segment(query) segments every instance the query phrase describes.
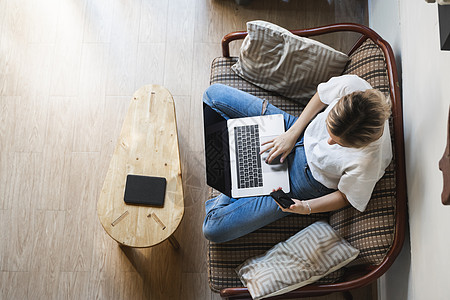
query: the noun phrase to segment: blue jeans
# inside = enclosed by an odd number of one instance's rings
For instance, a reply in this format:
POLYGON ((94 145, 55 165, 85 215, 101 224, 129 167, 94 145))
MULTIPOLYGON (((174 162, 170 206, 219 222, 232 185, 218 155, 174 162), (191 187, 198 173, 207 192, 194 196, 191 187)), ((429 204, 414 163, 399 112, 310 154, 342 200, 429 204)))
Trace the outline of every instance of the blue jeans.
MULTIPOLYGON (((283 217, 290 214, 282 211, 270 196, 245 197, 236 199, 221 194, 215 198, 209 200, 205 202, 206 215, 203 225, 203 233, 208 240, 219 243, 232 240, 254 231, 283 217)), ((226 119, 261 115, 263 107, 263 100, 244 92, 222 84, 213 84, 205 92, 202 100, 226 119)), ((287 158, 290 180, 290 197, 303 200, 316 198, 335 191, 326 187, 314 179, 308 166, 305 155, 302 135, 298 140, 294 148, 287 158)), ((283 111, 268 103, 264 114, 283 114, 286 131, 294 124, 297 118, 283 111)))

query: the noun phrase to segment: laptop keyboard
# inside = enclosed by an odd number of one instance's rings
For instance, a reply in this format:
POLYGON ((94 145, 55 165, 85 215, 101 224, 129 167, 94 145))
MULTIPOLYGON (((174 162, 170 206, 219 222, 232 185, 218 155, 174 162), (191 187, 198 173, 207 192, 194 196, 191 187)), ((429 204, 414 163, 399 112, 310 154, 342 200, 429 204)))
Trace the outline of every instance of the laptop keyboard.
POLYGON ((259 132, 258 125, 249 125, 245 126, 238 126, 234 128, 236 152, 238 188, 246 188, 261 187, 263 186, 262 173, 261 160, 259 152, 260 148, 259 132))

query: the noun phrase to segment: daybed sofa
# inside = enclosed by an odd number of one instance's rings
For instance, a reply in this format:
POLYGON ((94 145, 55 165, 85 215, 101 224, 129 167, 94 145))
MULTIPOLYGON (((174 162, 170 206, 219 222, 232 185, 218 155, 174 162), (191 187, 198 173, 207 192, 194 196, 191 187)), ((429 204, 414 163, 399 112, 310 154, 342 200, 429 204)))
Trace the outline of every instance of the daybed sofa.
MULTIPOLYGON (((402 110, 395 60, 391 46, 370 28, 357 24, 345 23, 309 29, 290 31, 296 35, 308 37, 339 32, 355 32, 362 35, 348 54, 350 59, 343 73, 358 75, 391 98, 392 104, 392 115, 390 125, 394 157, 383 178, 377 183, 367 209, 362 213, 350 206, 334 212, 307 216, 292 215, 279 220, 241 238, 222 244, 210 242, 208 249, 208 258, 209 281, 211 289, 220 293, 222 297, 234 299, 251 299, 249 291, 242 285, 234 269, 248 258, 262 254, 279 242, 288 238, 317 220, 324 219, 345 239, 361 252, 359 256, 347 266, 323 278, 317 282, 276 298, 293 298, 322 295, 334 292, 345 292, 345 298, 351 298, 350 290, 370 284, 385 272, 390 267, 402 248, 405 232, 407 215, 402 110)), ((273 92, 266 91, 246 81, 235 74, 230 68, 239 58, 229 56, 229 42, 246 37, 247 32, 234 32, 225 36, 222 41, 223 56, 217 58, 212 62, 210 82, 225 84, 245 91, 264 99, 293 115, 298 115, 307 103, 300 104, 273 92)), ((211 198, 218 192, 211 189, 211 198)))

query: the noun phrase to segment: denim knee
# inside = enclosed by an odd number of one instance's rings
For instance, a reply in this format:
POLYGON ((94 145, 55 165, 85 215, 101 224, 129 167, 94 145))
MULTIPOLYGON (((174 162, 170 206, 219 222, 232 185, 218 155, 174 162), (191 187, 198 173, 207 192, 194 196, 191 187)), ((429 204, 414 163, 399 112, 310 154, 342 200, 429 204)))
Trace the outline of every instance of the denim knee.
POLYGON ((203 224, 202 231, 203 229, 203 234, 205 237, 207 239, 212 242, 219 243, 223 242, 223 236, 215 226, 209 226, 208 223, 208 217, 206 217, 203 224))
POLYGON ((209 106, 213 106, 213 99, 218 99, 224 95, 224 89, 229 88, 229 87, 223 84, 217 83, 210 85, 205 91, 203 97, 203 101, 209 105, 209 106))

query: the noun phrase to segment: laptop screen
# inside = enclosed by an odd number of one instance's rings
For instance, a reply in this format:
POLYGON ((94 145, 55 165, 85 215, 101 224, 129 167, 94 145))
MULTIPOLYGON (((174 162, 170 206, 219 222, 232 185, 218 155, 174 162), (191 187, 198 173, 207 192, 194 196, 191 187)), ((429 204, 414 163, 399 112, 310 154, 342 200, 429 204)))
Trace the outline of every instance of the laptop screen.
POLYGON ((229 196, 231 196, 231 174, 230 167, 229 144, 229 140, 227 126, 227 121, 215 111, 205 104, 203 104, 204 124, 205 150, 207 183, 208 185, 229 196))

